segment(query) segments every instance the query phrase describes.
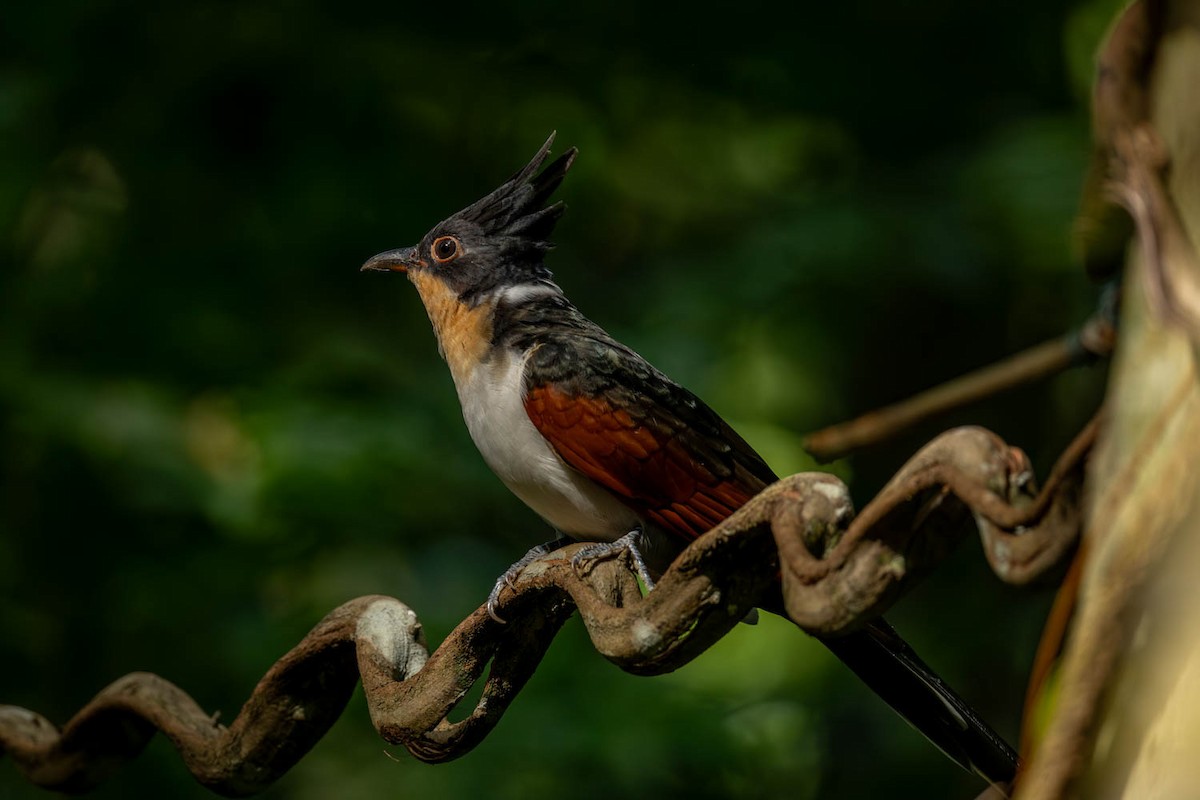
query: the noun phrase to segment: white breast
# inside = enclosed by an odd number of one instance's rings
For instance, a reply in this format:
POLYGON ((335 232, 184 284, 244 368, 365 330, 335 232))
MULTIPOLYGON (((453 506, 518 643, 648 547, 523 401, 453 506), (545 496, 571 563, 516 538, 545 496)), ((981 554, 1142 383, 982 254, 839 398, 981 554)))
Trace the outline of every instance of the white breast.
POLYGON ((525 359, 522 355, 506 350, 494 354, 467 374, 454 376, 465 421, 472 438, 489 466, 513 493, 562 534, 588 541, 611 541, 627 533, 639 524, 637 515, 605 490, 565 464, 531 422, 524 407, 522 380, 525 359))

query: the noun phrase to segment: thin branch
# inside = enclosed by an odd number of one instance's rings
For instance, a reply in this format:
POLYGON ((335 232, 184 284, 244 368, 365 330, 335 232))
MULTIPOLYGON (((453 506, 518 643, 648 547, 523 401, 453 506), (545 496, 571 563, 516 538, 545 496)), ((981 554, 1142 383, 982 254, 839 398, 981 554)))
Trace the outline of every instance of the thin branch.
POLYGON ((859 449, 885 441, 922 422, 995 395, 1054 375, 1072 367, 1088 363, 1111 354, 1116 338, 1114 309, 1116 299, 1106 294, 1098 311, 1076 332, 1040 344, 894 404, 864 414, 854 419, 819 430, 805 437, 802 447, 820 461, 828 462, 845 456, 859 449))

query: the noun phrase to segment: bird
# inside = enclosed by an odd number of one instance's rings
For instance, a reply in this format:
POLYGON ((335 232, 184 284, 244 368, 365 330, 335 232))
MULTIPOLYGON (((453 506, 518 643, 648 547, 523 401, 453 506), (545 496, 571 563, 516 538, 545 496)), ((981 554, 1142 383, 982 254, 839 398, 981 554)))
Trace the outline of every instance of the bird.
MULTIPOLYGON (((486 463, 505 485, 557 533, 558 539, 533 548, 498 580, 487 603, 492 616, 501 589, 531 560, 569 541, 589 542, 572 560, 628 552, 647 587, 683 547, 727 518, 778 478, 762 457, 712 408, 582 314, 559 287, 545 263, 552 234, 566 207, 562 201, 550 202, 578 154, 572 146, 545 167, 555 137, 553 133, 532 159, 498 188, 432 227, 415 246, 385 251, 366 260, 361 270, 401 273, 415 286, 433 327, 439 350, 449 368, 467 429, 486 463)), ((996 786, 1007 786, 1015 776, 1018 759, 1012 748, 927 666, 887 622, 880 618, 845 636, 818 638, 879 696, 954 761, 996 786)))

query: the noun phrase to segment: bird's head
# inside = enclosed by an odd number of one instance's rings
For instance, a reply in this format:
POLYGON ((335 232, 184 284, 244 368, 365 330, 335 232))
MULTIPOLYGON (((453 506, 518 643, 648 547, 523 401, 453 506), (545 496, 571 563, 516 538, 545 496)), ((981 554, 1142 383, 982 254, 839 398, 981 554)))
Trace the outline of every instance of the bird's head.
POLYGON ((362 266, 363 270, 404 272, 415 281, 421 278, 436 278, 453 291, 462 302, 471 306, 498 289, 551 278, 543 262, 545 252, 553 246, 549 238, 564 209, 563 202, 547 203, 563 180, 577 153, 576 148, 570 148, 543 170, 539 171, 548 156, 554 138, 553 133, 530 162, 494 191, 433 227, 416 246, 379 253, 362 266))

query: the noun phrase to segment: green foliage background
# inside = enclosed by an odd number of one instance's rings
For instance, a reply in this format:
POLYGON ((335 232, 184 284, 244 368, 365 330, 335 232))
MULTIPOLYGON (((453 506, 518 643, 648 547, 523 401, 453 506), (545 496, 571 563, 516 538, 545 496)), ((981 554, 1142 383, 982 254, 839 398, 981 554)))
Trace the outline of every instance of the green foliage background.
MULTIPOLYGON (((0 700, 64 721, 104 684, 131 670, 158 671, 230 720, 261 673, 330 608, 361 593, 392 593, 418 610, 434 643, 482 601, 496 575, 548 530, 492 477, 473 449, 416 295, 403 280, 356 271, 371 253, 405 244, 512 173, 552 130, 582 153, 561 195, 569 205, 550 264, 577 305, 731 418, 781 473, 815 468, 798 447, 799 434, 925 387, 1078 324, 1097 295, 1071 260, 1068 235, 1088 148, 1086 97, 1092 49, 1117 5, 1113 0, 806 4, 423 4, 257 0, 171 5, 134 1, 8 4, 0 31, 0 700)), ((863 690, 823 649, 774 619, 740 627, 715 649, 671 677, 634 679, 602 661, 573 622, 495 733, 475 753, 443 767, 386 757, 358 696, 328 737, 266 797, 778 797, 971 796, 979 788, 863 690)), ((1049 594, 1001 587, 971 544, 891 615, 922 652, 1009 737, 1015 738, 1023 684, 1049 594)), ((863 503, 919 444, 950 424, 983 423, 1029 451, 1043 471, 1098 401, 1104 375, 1092 369, 1000 398, 835 466, 863 503)), ((165 742, 158 740, 96 797, 204 797, 165 742)), ((0 762, 0 797, 44 797, 0 762)))

